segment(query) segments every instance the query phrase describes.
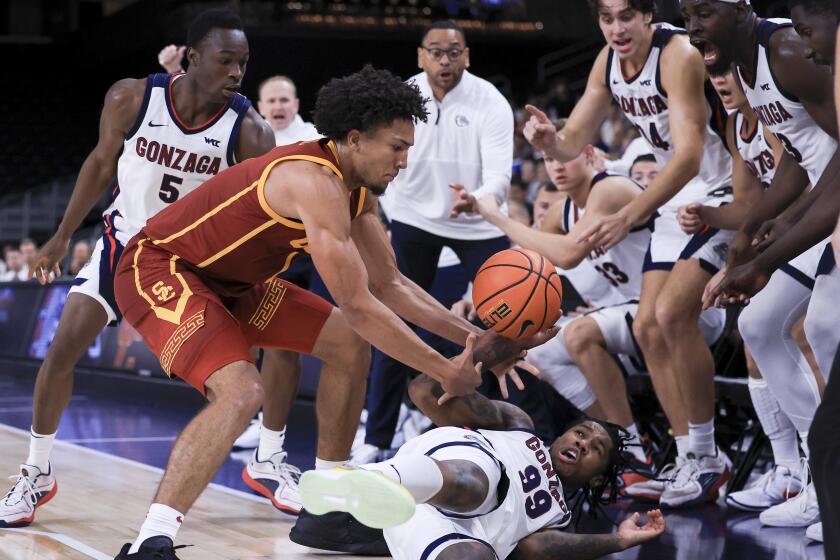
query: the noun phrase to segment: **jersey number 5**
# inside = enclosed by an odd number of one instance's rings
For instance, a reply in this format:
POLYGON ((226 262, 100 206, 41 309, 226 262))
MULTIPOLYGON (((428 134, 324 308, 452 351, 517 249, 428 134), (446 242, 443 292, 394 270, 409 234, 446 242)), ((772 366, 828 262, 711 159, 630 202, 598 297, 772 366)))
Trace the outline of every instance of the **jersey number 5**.
POLYGON ((179 192, 177 188, 183 181, 183 179, 174 175, 164 174, 163 177, 159 192, 159 198, 164 202, 168 204, 174 203, 179 197, 179 192))
MULTIPOLYGON (((526 513, 532 520, 548 512, 551 508, 552 498, 548 491, 540 489, 535 492, 526 498, 525 503, 526 513)), ((541 480, 541 473, 535 466, 529 465, 524 470, 519 472, 520 479, 524 493, 529 494, 540 486, 541 480)))

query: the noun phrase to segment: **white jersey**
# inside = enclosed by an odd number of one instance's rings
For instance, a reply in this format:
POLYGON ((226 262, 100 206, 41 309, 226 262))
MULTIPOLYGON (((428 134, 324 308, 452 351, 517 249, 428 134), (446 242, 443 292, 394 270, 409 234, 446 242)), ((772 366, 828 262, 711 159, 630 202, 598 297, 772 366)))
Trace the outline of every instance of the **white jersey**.
POLYGON ((791 21, 787 19, 766 19, 759 22, 756 30, 758 39, 756 65, 752 82, 746 81, 741 66, 737 67, 739 79, 746 97, 761 123, 779 139, 785 149, 808 174, 812 186, 816 184, 824 169, 836 150, 837 144, 833 138, 820 128, 796 97, 784 91, 776 79, 770 65, 768 49, 772 34, 780 29, 791 27, 791 21))
POLYGON ((182 74, 155 74, 148 77, 143 104, 134 125, 127 135, 118 161, 116 198, 105 213, 106 224, 113 227, 116 238, 123 245, 145 225, 147 220, 215 175, 235 163, 235 151, 241 122, 251 105, 245 96, 237 94, 208 122, 193 128, 186 127, 176 113, 171 95, 172 85, 182 74))
MULTIPOLYGON (((633 228, 627 236, 619 243, 607 250, 595 249, 586 258, 600 274, 604 276, 621 295, 624 301, 639 300, 642 280, 642 267, 644 259, 650 240, 653 219, 646 224, 633 228)), ((585 210, 576 206, 570 198, 566 198, 563 214, 563 227, 568 232, 583 216, 585 210)), ((595 188, 596 184, 606 178, 613 176, 607 173, 599 173, 593 177, 590 188, 595 188)))
MULTIPOLYGON (((660 77, 660 57, 667 44, 675 34, 685 34, 684 30, 665 24, 658 24, 653 34, 652 43, 648 57, 640 72, 635 76, 628 78, 623 75, 619 57, 609 48, 606 70, 606 84, 625 115, 647 141, 660 166, 664 166, 676 154, 669 121, 668 96, 662 85, 660 77)), ((702 156, 698 175, 692 179, 669 201, 662 208, 675 211, 681 206, 691 202, 702 202, 716 206, 731 199, 731 158, 725 144, 725 131, 726 113, 717 95, 707 81, 705 87, 708 116, 702 156)))
POLYGON ((747 130, 744 116, 741 111, 737 111, 729 117, 733 123, 736 148, 741 157, 753 175, 760 180, 765 189, 770 185, 775 173, 776 164, 772 147, 767 143, 763 126, 757 119, 751 131, 747 130))
POLYGON ((506 493, 498 508, 482 517, 482 524, 493 540, 494 547, 502 559, 511 552, 522 538, 547 527, 564 527, 568 525, 572 516, 565 502, 562 484, 552 465, 549 451, 538 436, 532 432, 524 430, 497 431, 491 430, 476 430, 492 447, 491 451, 503 465, 509 481, 506 493))

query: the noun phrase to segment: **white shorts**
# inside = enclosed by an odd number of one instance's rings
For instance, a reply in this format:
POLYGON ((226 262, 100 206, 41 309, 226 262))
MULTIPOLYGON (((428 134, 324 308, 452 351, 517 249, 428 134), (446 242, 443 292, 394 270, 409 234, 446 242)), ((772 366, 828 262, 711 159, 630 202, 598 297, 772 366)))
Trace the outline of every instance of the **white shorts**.
MULTIPOLYGON (((482 523, 482 513, 472 516, 449 514, 427 504, 417 505, 414 516, 407 523, 382 531, 394 560, 434 560, 446 547, 459 542, 478 542, 497 554, 491 543, 492 539, 482 523)), ((409 440, 401 447, 396 456, 424 454, 437 460, 467 460, 479 466, 487 475, 491 489, 485 502, 478 510, 485 514, 496 509, 500 504, 496 488, 509 482, 501 464, 492 452, 491 446, 479 433, 456 427, 445 427, 435 429, 409 440)))
MULTIPOLYGON (((569 354, 562 331, 555 337, 544 344, 528 351, 527 360, 538 367, 544 375, 544 379, 580 410, 584 410, 596 402, 596 398, 585 377, 569 354)), ((638 309, 638 301, 629 301, 621 304, 599 308, 580 316, 562 319, 558 324, 562 327, 582 317, 588 317, 595 321, 605 341, 607 351, 611 354, 625 357, 621 361, 628 373, 644 372, 646 368, 643 356, 633 334, 632 325, 638 309)), ((706 344, 711 345, 721 336, 725 325, 726 315, 723 309, 711 308, 701 313, 698 324, 700 330, 706 344)))
POLYGON ((115 325, 123 318, 114 298, 114 273, 124 246, 112 235, 106 230, 105 234, 97 241, 90 259, 75 277, 69 293, 82 293, 96 300, 107 313, 109 327, 115 325))
POLYGON ((809 289, 813 291, 816 276, 829 273, 833 267, 834 261, 830 243, 830 238, 827 238, 813 246, 787 263, 781 266, 779 270, 784 272, 802 284, 809 289))
POLYGON ((652 270, 661 270, 670 271, 678 260, 698 259, 702 268, 713 275, 724 266, 729 243, 735 235, 734 231, 709 228, 702 232, 694 235, 685 234, 681 229, 677 221, 676 212, 670 212, 666 210, 660 210, 660 215, 655 219, 649 247, 643 265, 643 273, 652 270))

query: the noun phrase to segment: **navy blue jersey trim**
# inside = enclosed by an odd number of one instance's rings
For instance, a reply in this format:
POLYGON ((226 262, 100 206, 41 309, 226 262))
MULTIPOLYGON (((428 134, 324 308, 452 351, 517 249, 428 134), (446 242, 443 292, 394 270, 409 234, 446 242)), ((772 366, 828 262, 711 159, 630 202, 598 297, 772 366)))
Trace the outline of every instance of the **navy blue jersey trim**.
POLYGON ((236 94, 233 102, 231 106, 237 113, 237 117, 232 128, 228 143, 226 155, 228 166, 232 166, 236 164, 235 150, 238 143, 239 133, 242 121, 246 115, 252 103, 246 98, 240 94, 236 94))
POLYGON ((629 356, 632 363, 641 371, 647 371, 647 368, 643 353, 633 331, 633 325, 634 317, 629 312, 625 313, 624 319, 630 334, 632 343, 635 350, 636 356, 629 356))
POLYGON ((478 542, 484 545, 493 553, 494 557, 498 560, 498 556, 492 546, 488 542, 466 534, 460 533, 450 533, 435 540, 426 547, 420 557, 420 560, 427 560, 432 553, 440 546, 450 541, 459 540, 470 540, 478 542))
POLYGON ((680 254, 678 260, 683 260, 692 258, 694 254, 710 240, 714 235, 718 233, 719 229, 715 228, 707 228, 706 230, 700 233, 694 234, 680 254))
POLYGON ((563 226, 566 232, 566 233, 570 233, 571 227, 575 224, 571 224, 571 214, 573 209, 572 206, 573 204, 571 198, 567 198, 565 202, 563 214, 563 226))
POLYGON ((836 265, 836 262, 832 246, 832 243, 828 243, 825 248, 818 264, 815 276, 830 274, 836 265))
MULTIPOLYGON (((796 103, 800 103, 799 98, 786 90, 781 85, 773 69, 771 58, 770 40, 772 35, 779 30, 792 27, 792 23, 777 23, 766 20, 762 20, 758 25, 757 33, 758 43, 765 48, 768 66, 771 76, 778 91, 788 100, 796 103)), ((756 55, 756 75, 757 73, 758 58, 756 55)))
POLYGON ((704 83, 704 94, 711 111, 709 122, 710 127, 720 139, 725 147, 730 148, 727 141, 726 134, 726 128, 729 116, 727 111, 720 98, 707 78, 704 83))
MULTIPOLYGON (((170 117, 176 127, 185 135, 192 135, 204 132, 218 122, 227 112, 230 107, 230 103, 228 103, 220 109, 216 116, 202 125, 201 127, 193 129, 185 128, 179 119, 170 95, 170 90, 172 86, 172 82, 176 76, 181 74, 165 74, 162 76, 167 76, 167 82, 164 86, 164 95, 166 107, 170 117)), ((235 94, 236 97, 241 94, 235 94)))
POLYGON ((809 290, 813 290, 815 281, 806 274, 789 264, 784 264, 779 269, 801 284, 809 290))
POLYGON ((660 28, 654 31, 652 42, 653 46, 660 47, 660 55, 657 64, 655 74, 655 82, 657 90, 663 97, 667 98, 668 96, 661 82, 661 59, 662 51, 674 35, 686 34, 685 30, 678 28, 660 28))
POLYGON ((608 55, 605 72, 605 83, 608 90, 612 93, 611 85, 610 80, 611 73, 611 69, 614 57, 614 53, 613 49, 609 48, 608 51, 608 55))
POLYGON ((142 103, 136 119, 134 123, 125 136, 125 140, 127 141, 135 135, 144 121, 145 116, 149 103, 152 89, 157 86, 157 77, 162 75, 167 76, 166 74, 151 74, 146 79, 146 83, 144 95, 142 103))

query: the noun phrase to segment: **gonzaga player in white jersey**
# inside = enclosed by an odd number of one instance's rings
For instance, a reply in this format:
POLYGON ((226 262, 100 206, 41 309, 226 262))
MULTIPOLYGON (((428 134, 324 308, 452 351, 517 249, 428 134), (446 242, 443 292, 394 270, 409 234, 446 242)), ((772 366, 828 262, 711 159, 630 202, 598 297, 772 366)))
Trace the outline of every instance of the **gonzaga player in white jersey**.
POLYGON ((41 250, 32 266, 41 284, 51 281, 50 270, 59 273, 58 264, 66 253, 71 235, 114 179, 118 180, 119 194, 104 218, 106 227, 90 263, 79 273, 63 310, 57 331, 36 379, 30 451, 11 490, 0 503, 0 526, 25 526, 33 521, 35 509, 56 495, 57 486, 49 457, 61 414, 71 397, 74 365, 106 325, 120 319, 114 300, 112 278, 123 244, 144 225, 146 219, 234 162, 262 154, 275 146, 271 129, 238 92, 248 58, 248 44, 238 16, 226 9, 203 11, 191 25, 188 36, 190 70, 184 75, 154 75, 144 79, 126 79, 116 82, 107 92, 101 117, 98 143, 81 167, 71 199, 56 234, 41 250))
MULTIPOLYGON (((805 334, 823 374, 827 375, 839 337, 834 310, 840 278, 834 266, 825 267, 832 273, 818 276, 821 255, 831 256, 822 240, 830 234, 838 209, 836 130, 831 74, 808 59, 815 53, 809 44, 797 35, 788 20, 761 20, 744 1, 708 1, 680 3, 691 33, 692 43, 703 53, 706 65, 714 72, 735 65, 747 99, 760 121, 780 139, 785 149, 769 190, 750 212, 730 250, 731 266, 725 278, 711 293, 713 298, 725 293, 724 302, 750 300, 739 321, 739 328, 762 374, 776 394, 785 396, 779 403, 805 442, 820 396, 804 356, 790 335, 790 327, 806 313, 805 334), (800 197, 809 181, 817 181, 811 191, 800 197), (754 238, 759 241, 759 256, 750 248, 754 238)), ((796 498, 763 511, 760 518, 764 524, 806 526, 820 518, 811 483, 796 498)), ((808 16, 810 11, 798 6, 800 17, 808 16)))
MULTIPOLYGON (((642 281, 642 267, 650 242, 653 217, 647 223, 636 227, 619 243, 607 249, 588 243, 577 243, 577 236, 598 218, 618 211, 641 195, 643 189, 628 177, 596 172, 593 166, 593 149, 588 145, 583 155, 562 164, 546 161, 549 172, 556 166, 564 179, 557 187, 568 195, 566 200, 553 206, 545 218, 543 231, 536 231, 512 220, 500 212, 497 204, 489 196, 478 200, 483 218, 503 230, 515 243, 543 254, 561 269, 573 268, 586 259, 623 297, 623 302, 613 305, 600 304, 595 310, 564 321, 560 335, 528 353, 527 360, 540 369, 544 378, 582 411, 602 417, 627 429, 632 438, 628 443, 638 445, 629 449, 638 460, 637 470, 647 471, 644 454, 628 401, 623 375, 612 355, 626 355, 640 365, 645 363, 632 332, 642 281), (566 235, 556 234, 551 231, 563 231, 566 235)), ((724 325, 724 314, 719 310, 709 310, 700 316, 700 328, 706 343, 711 344, 717 339, 724 325)), ((625 482, 632 484, 651 480, 653 473, 647 472, 648 476, 628 477, 625 482)))
POLYGON ((572 515, 565 501, 579 491, 599 496, 605 485, 594 485, 594 476, 612 480, 623 448, 622 436, 614 425, 587 419, 580 420, 547 447, 533 431, 533 422, 520 408, 501 401, 492 401, 477 393, 438 404, 444 392, 438 383, 423 374, 410 383, 409 392, 414 403, 440 427, 408 441, 392 460, 364 465, 359 469, 345 468, 305 472, 301 480, 301 495, 306 509, 317 514, 346 510, 367 526, 384 528, 384 536, 391 554, 397 560, 494 560, 508 557, 528 559, 556 556, 554 546, 571 556, 585 552, 594 557, 629 548, 660 535, 666 526, 659 510, 650 511, 646 525, 637 527, 638 513, 623 522, 615 535, 574 535, 559 530, 569 525, 572 515))
POLYGON ((669 506, 685 506, 712 499, 729 474, 724 459, 718 455, 714 442, 714 362, 698 326, 703 288, 713 273, 724 264, 722 250, 708 264, 695 256, 704 245, 725 245, 731 233, 710 230, 694 240, 682 232, 676 220, 677 206, 689 202, 722 202, 729 198, 731 162, 721 140, 725 114, 716 96, 706 94, 706 77, 702 57, 692 48, 684 34, 670 27, 652 25, 656 3, 652 0, 588 0, 607 44, 595 61, 584 93, 561 132, 557 133, 544 114, 534 107, 524 133, 533 146, 562 161, 576 157, 590 140, 615 99, 627 116, 638 127, 664 166, 643 193, 615 213, 598 218, 578 239, 608 248, 618 243, 635 227, 659 210, 643 271, 641 295, 633 330, 646 361, 656 392, 676 436, 678 452, 691 476, 675 478, 680 484, 668 484, 660 501, 669 506), (687 403, 681 395, 693 396, 687 403))

